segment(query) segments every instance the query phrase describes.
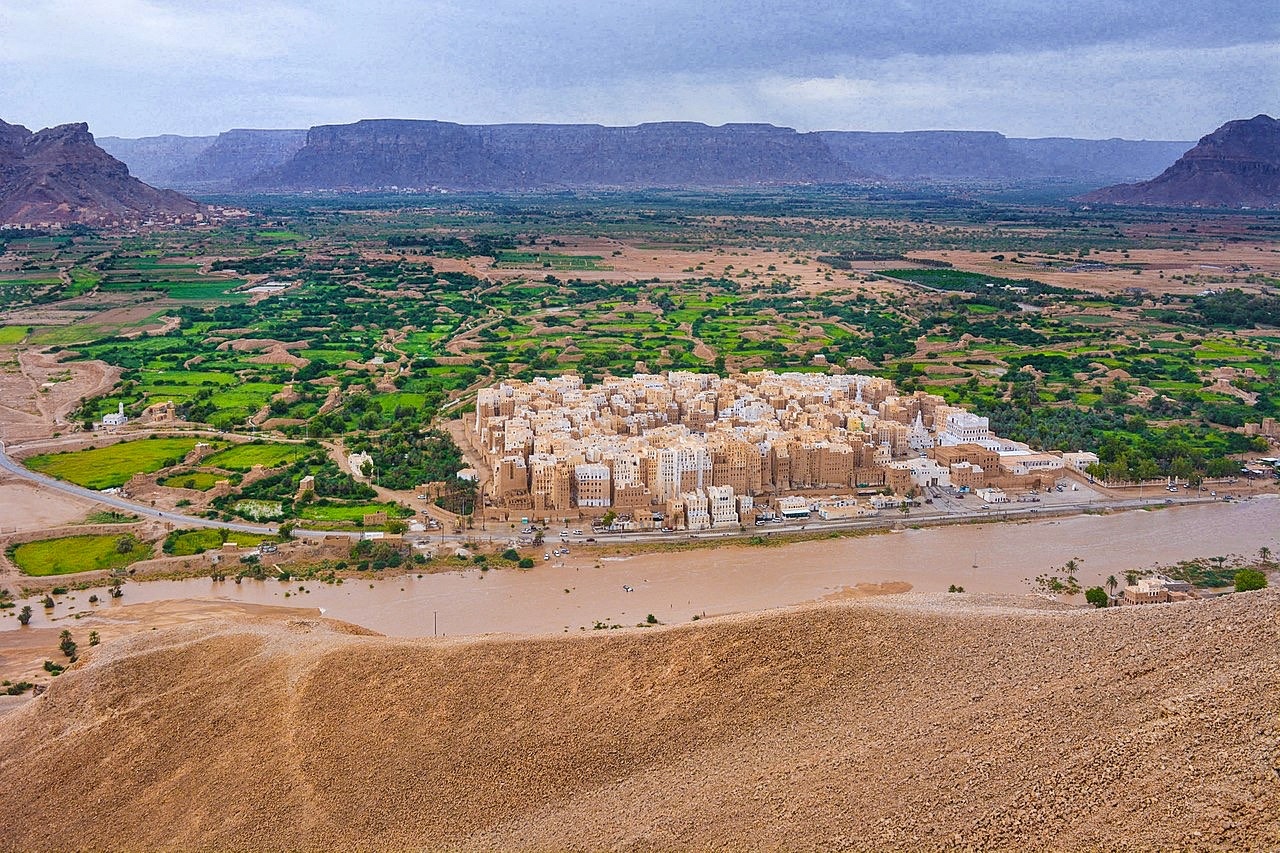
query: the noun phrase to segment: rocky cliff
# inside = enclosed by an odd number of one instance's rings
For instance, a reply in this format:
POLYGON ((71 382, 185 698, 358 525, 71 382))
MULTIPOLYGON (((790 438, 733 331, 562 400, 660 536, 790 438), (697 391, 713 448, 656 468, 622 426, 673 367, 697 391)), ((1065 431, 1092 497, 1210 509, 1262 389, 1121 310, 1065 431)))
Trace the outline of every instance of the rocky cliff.
POLYGON ((128 164, 131 171, 143 179, 161 186, 191 192, 225 192, 237 190, 255 176, 275 169, 292 157, 306 142, 307 130, 280 130, 234 129, 211 137, 184 137, 167 135, 134 139, 111 137, 98 140, 105 150, 128 164))
POLYGON ((177 188, 171 183, 175 174, 189 167, 191 163, 213 144, 218 137, 214 136, 189 137, 167 134, 165 135, 133 139, 117 137, 96 137, 96 143, 105 151, 128 166, 130 173, 141 180, 154 186, 177 188))
POLYGON ((244 185, 257 175, 271 171, 289 160, 306 142, 307 130, 259 130, 237 129, 221 133, 213 143, 190 162, 175 172, 172 179, 173 186, 192 191, 232 191, 244 185))
POLYGON ((126 166, 96 145, 86 123, 67 124, 33 133, 25 127, 0 122, 0 224, 21 225, 63 225, 77 223, 96 225, 132 224, 148 220, 169 221, 203 214, 204 207, 172 191, 156 189, 131 176, 126 166))
POLYGON ((368 120, 353 124, 311 128, 304 147, 280 169, 253 180, 260 188, 285 190, 407 188, 510 190, 598 187, 723 186, 840 181, 855 175, 814 136, 768 125, 727 125, 717 128, 695 123, 659 123, 628 127, 589 125, 509 125, 467 126, 438 121, 368 120))
POLYGON ((930 131, 891 133, 829 131, 805 133, 765 124, 731 124, 717 127, 685 122, 666 122, 627 127, 537 124, 471 125, 415 120, 368 120, 346 125, 319 126, 307 131, 229 130, 210 143, 207 137, 194 138, 191 151, 181 163, 170 137, 110 141, 113 147, 136 171, 155 176, 162 185, 190 191, 367 190, 393 187, 504 190, 611 187, 726 186, 884 181, 1021 181, 1050 179, 1098 182, 1150 178, 1189 147, 1191 143, 1114 140, 1018 139, 981 131, 930 131))
POLYGON ((1280 208, 1280 122, 1266 115, 1259 115, 1251 119, 1231 121, 1204 137, 1175 163, 1154 179, 1138 183, 1107 187, 1081 197, 1081 201, 1106 204, 1180 206, 1233 208, 1280 208))

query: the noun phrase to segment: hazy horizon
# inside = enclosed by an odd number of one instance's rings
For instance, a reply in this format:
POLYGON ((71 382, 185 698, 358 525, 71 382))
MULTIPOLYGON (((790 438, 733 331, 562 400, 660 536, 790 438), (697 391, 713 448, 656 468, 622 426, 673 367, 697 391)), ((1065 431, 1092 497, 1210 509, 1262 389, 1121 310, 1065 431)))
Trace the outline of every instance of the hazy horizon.
POLYGON ((853 4, 837 0, 735 0, 710 6, 673 0, 635 0, 624 5, 575 0, 495 0, 479 11, 458 0, 389 0, 370 10, 348 0, 188 0, 0 0, 0 119, 34 128, 86 120, 96 136, 211 135, 234 128, 299 128, 377 118, 431 119, 469 124, 531 123, 631 125, 654 121, 757 122, 808 130, 991 130, 1008 136, 1196 140, 1229 120, 1277 113, 1280 72, 1280 19, 1270 2, 1192 0, 1173 8, 1153 0, 1083 0, 1067 8, 1047 8, 1027 0, 958 0, 945 4, 887 0, 853 4))

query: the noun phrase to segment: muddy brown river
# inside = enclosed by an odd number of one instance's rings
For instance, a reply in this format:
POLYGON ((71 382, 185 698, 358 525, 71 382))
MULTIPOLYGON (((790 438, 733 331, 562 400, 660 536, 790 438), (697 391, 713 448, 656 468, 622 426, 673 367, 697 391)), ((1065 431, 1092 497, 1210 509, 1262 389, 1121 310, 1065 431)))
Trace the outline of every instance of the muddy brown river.
MULTIPOLYGON (((324 615, 397 636, 459 635, 492 632, 537 633, 590 630, 596 622, 632 626, 652 615, 663 623, 687 622, 695 615, 752 611, 878 591, 939 592, 956 583, 969 592, 1032 593, 1029 579, 1058 568, 1073 556, 1081 562, 1080 581, 1087 587, 1134 568, 1151 568, 1183 559, 1233 554, 1252 555, 1265 546, 1280 554, 1280 496, 1262 496, 1239 502, 1172 507, 1031 522, 939 527, 770 547, 730 546, 675 553, 653 553, 621 558, 599 558, 582 548, 561 563, 539 561, 534 570, 479 570, 368 581, 357 579, 333 586, 312 582, 183 580, 128 583, 122 601, 88 605, 89 591, 76 592, 52 612, 56 624, 77 612, 129 618, 123 604, 163 600, 226 599, 257 604, 323 608, 324 615)), ((18 628, 12 609, 0 621, 0 631, 18 628)), ((36 602, 33 626, 44 623, 48 615, 36 602)))

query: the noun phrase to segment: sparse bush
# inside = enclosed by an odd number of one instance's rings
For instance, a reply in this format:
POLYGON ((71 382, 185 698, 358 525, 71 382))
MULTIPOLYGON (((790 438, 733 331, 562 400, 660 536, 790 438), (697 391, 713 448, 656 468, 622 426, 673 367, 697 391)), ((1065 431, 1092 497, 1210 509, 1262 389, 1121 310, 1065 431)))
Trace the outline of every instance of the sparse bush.
POLYGON ((69 630, 64 629, 60 634, 60 649, 65 656, 74 661, 76 656, 77 644, 75 643, 69 630))

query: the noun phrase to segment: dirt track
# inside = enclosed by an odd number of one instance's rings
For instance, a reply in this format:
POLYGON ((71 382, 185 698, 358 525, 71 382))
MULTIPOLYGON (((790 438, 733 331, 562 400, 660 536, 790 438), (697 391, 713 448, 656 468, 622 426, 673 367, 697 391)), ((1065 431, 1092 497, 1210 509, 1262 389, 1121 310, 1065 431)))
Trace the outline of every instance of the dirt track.
POLYGON ((0 430, 0 440, 13 441, 45 437, 67 428, 67 416, 87 398, 105 393, 118 381, 120 369, 98 361, 63 362, 58 360, 66 355, 24 349, 17 354, 16 369, 0 371, 0 430))
POLYGON ((1209 602, 1094 612, 1017 610, 1004 600, 942 595, 816 606, 669 629, 633 630, 571 639, 416 641, 360 636, 321 620, 208 622, 106 642, 42 696, 0 719, 0 811, 7 816, 3 850, 747 849, 1216 850, 1274 849, 1280 842, 1280 626, 1275 617, 1280 594, 1265 591, 1209 602))

